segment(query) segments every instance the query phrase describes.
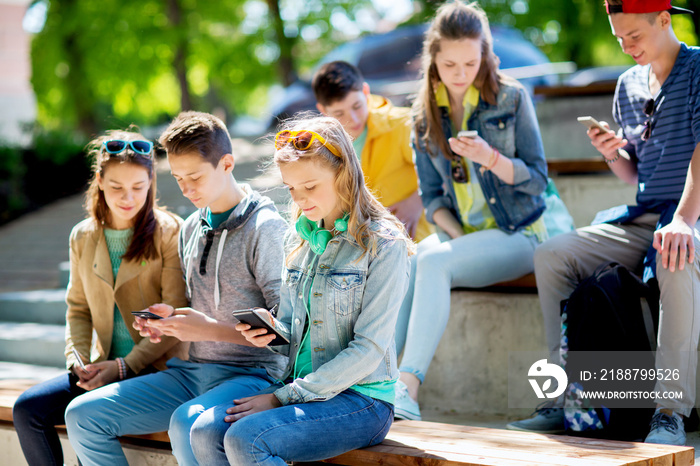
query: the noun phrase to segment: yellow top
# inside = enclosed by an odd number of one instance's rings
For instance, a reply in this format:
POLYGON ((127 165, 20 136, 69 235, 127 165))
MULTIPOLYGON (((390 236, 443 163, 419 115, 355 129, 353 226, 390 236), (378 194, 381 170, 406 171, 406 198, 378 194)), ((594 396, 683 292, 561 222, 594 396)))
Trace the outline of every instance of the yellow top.
MULTIPOLYGON (((389 207, 413 194, 418 188, 418 179, 414 164, 410 143, 411 123, 409 108, 395 107, 384 97, 369 95, 369 111, 366 141, 360 155, 361 165, 367 186, 385 207, 389 207)), ((420 219, 413 239, 417 242, 430 235, 435 229, 427 222, 424 212, 420 219)))

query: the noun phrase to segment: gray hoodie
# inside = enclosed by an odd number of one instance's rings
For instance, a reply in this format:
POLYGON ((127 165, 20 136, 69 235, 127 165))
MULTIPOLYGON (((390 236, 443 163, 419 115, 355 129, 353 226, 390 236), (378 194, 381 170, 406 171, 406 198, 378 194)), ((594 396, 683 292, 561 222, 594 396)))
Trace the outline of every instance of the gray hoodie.
MULTIPOLYGON (((201 209, 188 217, 181 229, 179 243, 179 254, 187 285, 187 295, 193 308, 221 322, 237 323, 230 311, 255 307, 271 308, 278 303, 284 257, 283 240, 287 226, 270 199, 242 184, 242 189, 248 194, 234 209, 229 218, 216 229, 212 229, 206 219, 206 209, 201 209)), ((190 361, 204 363, 232 363, 243 366, 266 368, 271 375, 278 376, 286 365, 286 358, 266 348, 256 348, 224 342, 201 341, 191 343, 190 352, 190 361)))

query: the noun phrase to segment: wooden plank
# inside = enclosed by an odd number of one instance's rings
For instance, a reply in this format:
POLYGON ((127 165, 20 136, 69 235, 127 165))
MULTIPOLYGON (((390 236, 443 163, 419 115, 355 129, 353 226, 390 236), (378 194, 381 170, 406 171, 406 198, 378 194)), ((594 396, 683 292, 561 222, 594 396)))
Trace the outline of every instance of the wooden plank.
POLYGON ((12 408, 16 400, 24 391, 37 383, 37 380, 13 379, 6 379, 4 380, 0 380, 0 420, 5 421, 12 421, 12 408))
MULTIPOLYGON (((686 447, 591 439, 557 435, 546 435, 523 432, 421 421, 402 421, 394 423, 385 442, 379 445, 346 453, 324 462, 339 464, 430 466, 439 465, 490 465, 521 466, 533 464, 545 465, 594 466, 624 465, 631 466, 684 466, 694 464, 694 448, 686 447)), ((0 380, 0 421, 12 422, 12 406, 18 396, 36 382, 27 380, 0 380)), ((167 431, 150 434, 126 436, 125 441, 146 442, 169 443, 167 431)))
MULTIPOLYGON (((389 441, 395 441, 407 444, 440 456, 449 453, 459 454, 465 452, 485 457, 512 460, 524 460, 534 464, 570 466, 604 465, 613 466, 629 465, 640 466, 651 466, 651 461, 649 457, 631 457, 604 451, 578 448, 574 449, 559 445, 552 442, 546 445, 539 445, 517 444, 506 441, 491 441, 485 442, 481 439, 459 440, 436 442, 432 439, 428 440, 407 435, 403 436, 395 436, 389 441)), ((672 453, 668 455, 672 460, 672 453)))
POLYGON ((602 158, 589 158, 584 159, 553 159, 547 160, 548 170, 550 173, 565 174, 592 173, 611 173, 609 167, 602 158))
POLYGON ((422 435, 434 440, 442 436, 448 439, 470 439, 483 442, 490 442, 498 438, 511 444, 518 442, 530 445, 557 445, 559 449, 565 446, 571 448, 593 448, 626 455, 635 456, 658 457, 669 454, 685 458, 690 454, 694 456, 694 448, 685 446, 677 446, 618 441, 591 439, 559 435, 548 435, 488 428, 435 423, 428 423, 417 421, 401 421, 394 424, 387 438, 395 438, 395 435, 422 435))
POLYGON ((451 453, 444 453, 437 455, 407 447, 403 450, 397 448, 389 452, 382 450, 373 452, 370 448, 355 450, 324 461, 326 463, 352 466, 356 465, 369 466, 375 465, 388 466, 530 466, 534 464, 547 465, 545 463, 514 459, 516 460, 483 456, 466 453, 455 454, 451 453))
POLYGON ((534 89, 534 95, 552 98, 559 97, 582 96, 613 94, 616 86, 616 82, 611 81, 609 82, 595 83, 584 86, 536 86, 534 89))

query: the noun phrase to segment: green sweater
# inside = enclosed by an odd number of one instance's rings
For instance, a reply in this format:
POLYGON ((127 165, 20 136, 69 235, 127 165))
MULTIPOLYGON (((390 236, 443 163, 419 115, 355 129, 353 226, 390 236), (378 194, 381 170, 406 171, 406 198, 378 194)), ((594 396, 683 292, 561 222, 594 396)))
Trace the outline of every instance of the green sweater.
MULTIPOLYGON (((104 233, 111 262, 115 284, 119 268, 121 264, 123 255, 125 254, 133 236, 133 228, 122 230, 116 230, 105 228, 104 233)), ((110 352, 108 359, 114 359, 120 357, 125 357, 133 348, 134 342, 116 304, 115 303, 112 342, 110 352)))

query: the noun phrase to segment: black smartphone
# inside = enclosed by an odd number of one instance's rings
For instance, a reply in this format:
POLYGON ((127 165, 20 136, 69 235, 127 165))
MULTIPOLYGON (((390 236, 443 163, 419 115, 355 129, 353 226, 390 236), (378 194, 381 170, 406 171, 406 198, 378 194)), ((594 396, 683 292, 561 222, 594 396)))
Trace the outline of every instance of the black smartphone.
POLYGON ((132 315, 143 318, 148 319, 162 319, 163 317, 148 311, 140 310, 142 311, 131 311, 132 315))
POLYGON ((275 334, 275 339, 267 345, 272 346, 285 345, 289 344, 289 340, 277 331, 267 319, 269 318, 268 313, 265 309, 257 308, 253 308, 249 309, 232 311, 232 314, 239 322, 249 324, 253 328, 263 328, 267 330, 268 334, 275 334))

